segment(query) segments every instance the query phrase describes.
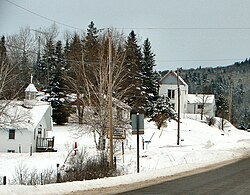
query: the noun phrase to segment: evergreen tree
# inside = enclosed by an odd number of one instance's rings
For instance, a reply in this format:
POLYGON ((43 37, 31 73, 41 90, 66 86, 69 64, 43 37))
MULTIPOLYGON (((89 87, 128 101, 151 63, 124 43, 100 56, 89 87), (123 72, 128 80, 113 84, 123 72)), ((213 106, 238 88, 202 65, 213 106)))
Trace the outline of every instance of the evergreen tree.
POLYGON ((157 99, 151 102, 150 103, 146 109, 147 112, 150 119, 149 121, 154 121, 156 124, 158 129, 159 129, 163 126, 166 125, 166 121, 172 119, 177 120, 177 118, 176 113, 172 107, 168 97, 162 96, 158 96, 157 99))
POLYGON ((98 32, 97 28, 96 27, 92 20, 91 22, 87 29, 87 34, 83 42, 84 50, 84 59, 87 64, 91 66, 94 64, 98 63, 98 61, 99 55, 98 57, 99 49, 98 32))
POLYGON ((87 75, 88 79, 93 80, 94 77, 95 79, 95 72, 99 63, 100 51, 100 46, 98 38, 98 32, 99 32, 95 26, 95 25, 92 20, 91 22, 87 29, 87 34, 84 39, 83 42, 84 60, 84 62, 86 66, 86 77, 87 75))
POLYGON ((155 60, 154 58, 155 56, 151 50, 151 44, 148 38, 144 41, 143 48, 143 53, 142 68, 143 82, 142 86, 145 93, 146 101, 148 102, 153 101, 157 98, 158 94, 159 84, 159 75, 155 70, 154 72, 155 60))
POLYGON ((77 99, 75 103, 77 107, 78 117, 78 122, 82 124, 83 118, 83 114, 85 106, 85 102, 84 100, 86 92, 85 91, 85 85, 82 83, 85 83, 86 78, 84 77, 85 75, 85 71, 84 66, 85 68, 85 64, 83 61, 83 55, 84 57, 83 50, 83 44, 79 36, 76 33, 69 43, 68 48, 65 48, 65 56, 67 60, 66 71, 67 89, 70 93, 74 93, 77 95, 77 99))
POLYGON ((50 102, 53 109, 52 117, 54 122, 58 124, 63 124, 67 122, 69 114, 69 105, 66 99, 66 89, 63 77, 63 72, 65 65, 65 61, 61 41, 58 41, 55 46, 51 38, 46 44, 44 54, 42 58, 38 64, 37 71, 37 79, 39 83, 40 88, 48 94, 44 100, 50 102))
POLYGON ((68 122, 69 112, 69 103, 67 102, 65 88, 65 83, 63 77, 64 63, 64 59, 61 41, 58 41, 56 45, 55 52, 55 63, 52 63, 55 65, 51 71, 50 84, 49 83, 50 91, 50 96, 48 100, 51 104, 53 109, 53 115, 52 113, 53 121, 58 124, 63 124, 67 122, 68 122))
POLYGON ((145 101, 142 84, 143 83, 142 72, 142 55, 140 46, 137 44, 137 40, 136 35, 133 30, 132 30, 127 39, 125 47, 126 53, 125 61, 127 74, 127 86, 130 86, 130 90, 127 93, 125 98, 128 104, 134 108, 135 109, 144 109, 145 101))
POLYGON ((51 73, 55 68, 55 62, 56 64, 55 55, 55 47, 53 42, 52 39, 49 39, 46 44, 45 46, 44 53, 40 61, 40 62, 37 63, 36 74, 36 78, 38 82, 38 87, 40 87, 40 89, 46 91, 46 92, 50 92, 49 86, 51 73))
POLYGON ((7 56, 6 53, 5 41, 5 37, 3 36, 1 37, 0 48, 0 64, 1 66, 4 62, 5 61, 7 60, 6 57, 7 56))

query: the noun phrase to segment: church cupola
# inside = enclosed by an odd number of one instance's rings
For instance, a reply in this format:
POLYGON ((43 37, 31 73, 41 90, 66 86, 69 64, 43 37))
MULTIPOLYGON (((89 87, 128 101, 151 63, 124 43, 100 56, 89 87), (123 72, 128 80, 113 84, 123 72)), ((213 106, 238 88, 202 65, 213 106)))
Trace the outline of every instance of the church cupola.
POLYGON ((31 82, 25 90, 25 95, 24 106, 29 107, 33 107, 31 106, 35 105, 36 101, 36 96, 37 92, 38 92, 36 88, 32 82, 33 77, 31 74, 31 82))

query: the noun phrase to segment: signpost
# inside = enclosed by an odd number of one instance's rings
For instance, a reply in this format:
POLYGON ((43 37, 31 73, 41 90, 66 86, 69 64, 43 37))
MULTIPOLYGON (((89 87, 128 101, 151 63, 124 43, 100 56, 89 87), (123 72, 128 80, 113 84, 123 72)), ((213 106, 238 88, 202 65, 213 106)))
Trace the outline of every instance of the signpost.
POLYGON ((144 134, 144 115, 142 114, 136 113, 138 114, 132 114, 132 133, 133 135, 137 134, 137 131, 139 131, 139 134, 144 134))
POLYGON ((142 114, 136 113, 138 114, 132 114, 132 134, 136 134, 137 136, 137 173, 139 173, 139 134, 144 134, 144 115, 142 114))

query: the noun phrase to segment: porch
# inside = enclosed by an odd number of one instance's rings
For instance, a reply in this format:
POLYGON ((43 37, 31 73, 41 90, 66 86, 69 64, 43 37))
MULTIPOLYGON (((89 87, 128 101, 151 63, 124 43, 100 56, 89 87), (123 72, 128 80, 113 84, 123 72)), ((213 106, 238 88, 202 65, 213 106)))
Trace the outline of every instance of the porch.
POLYGON ((54 136, 51 138, 42 138, 38 136, 37 135, 36 144, 36 152, 54 152, 58 151, 54 149, 54 141, 55 137, 54 136))

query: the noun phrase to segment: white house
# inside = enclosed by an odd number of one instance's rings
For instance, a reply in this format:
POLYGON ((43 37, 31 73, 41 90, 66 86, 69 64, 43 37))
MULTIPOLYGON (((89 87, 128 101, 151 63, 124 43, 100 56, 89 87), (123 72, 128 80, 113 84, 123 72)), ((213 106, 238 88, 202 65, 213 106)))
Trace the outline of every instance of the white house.
POLYGON ((199 114, 203 113, 204 115, 213 116, 214 118, 216 109, 215 103, 215 99, 214 95, 210 94, 188 94, 188 100, 187 109, 187 113, 194 114, 199 114))
MULTIPOLYGON (((177 74, 173 71, 171 71, 167 73, 160 81, 159 95, 162 96, 166 96, 169 98, 172 105, 175 110, 177 110, 178 106, 178 97, 177 78, 177 74)), ((187 110, 188 86, 184 80, 180 77, 179 76, 180 86, 180 101, 181 103, 180 108, 180 112, 182 113, 186 113, 187 110)))
POLYGON ((25 101, 8 101, 10 102, 3 101, 0 103, 4 109, 0 117, 0 152, 31 152, 35 152, 54 151, 54 138, 48 138, 48 131, 52 131, 53 124, 52 121, 52 110, 51 106, 48 102, 44 102, 36 100, 36 95, 37 91, 34 85, 31 82, 25 91, 25 101))
MULTIPOLYGON (((203 113, 205 115, 211 116, 215 116, 215 109, 216 111, 215 103, 215 99, 214 95, 210 94, 188 94, 188 86, 186 82, 179 76, 180 86, 180 111, 182 115, 189 114, 199 114, 203 113)), ((174 71, 170 71, 164 76, 163 77, 160 81, 159 95, 169 97, 170 101, 172 104, 175 110, 177 111, 178 105, 178 96, 177 75, 174 71)))

